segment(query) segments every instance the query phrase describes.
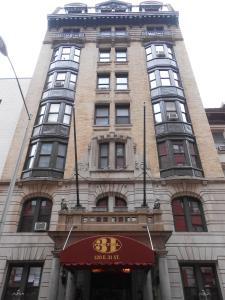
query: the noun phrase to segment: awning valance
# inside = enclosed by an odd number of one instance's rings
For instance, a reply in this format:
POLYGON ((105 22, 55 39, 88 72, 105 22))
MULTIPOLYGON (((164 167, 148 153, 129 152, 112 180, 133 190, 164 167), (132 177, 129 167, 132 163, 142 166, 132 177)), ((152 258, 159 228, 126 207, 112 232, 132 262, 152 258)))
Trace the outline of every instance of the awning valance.
POLYGON ((154 264, 155 260, 155 255, 154 251, 145 245, 131 238, 123 236, 116 236, 118 235, 110 236, 105 235, 103 236, 94 236, 87 238, 81 240, 71 245, 60 253, 60 262, 62 265, 83 266, 107 266, 111 265, 118 266, 150 266, 154 264))

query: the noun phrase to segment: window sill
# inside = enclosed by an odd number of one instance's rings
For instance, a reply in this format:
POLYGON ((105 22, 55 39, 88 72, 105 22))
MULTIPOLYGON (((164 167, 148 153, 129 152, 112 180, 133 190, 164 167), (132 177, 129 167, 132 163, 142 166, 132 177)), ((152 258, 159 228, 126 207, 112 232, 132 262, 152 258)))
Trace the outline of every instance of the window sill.
POLYGON ((99 94, 109 94, 111 90, 112 89, 96 89, 96 93, 99 94))
POLYGON ((128 173, 135 171, 132 169, 94 169, 90 170, 91 173, 95 173, 93 172, 100 173, 108 173, 106 172, 113 173, 119 173, 123 172, 126 173, 130 172, 128 173))
POLYGON ((130 93, 130 89, 123 90, 119 90, 115 89, 115 93, 118 94, 120 93, 125 94, 129 94, 130 93))
POLYGON ((115 129, 118 130, 131 130, 131 127, 134 125, 130 124, 115 124, 115 129))
POLYGON ((111 128, 110 127, 109 125, 103 126, 93 125, 93 130, 96 131, 107 131, 111 128))
POLYGON ((128 65, 128 61, 120 61, 122 62, 118 61, 113 62, 117 65, 128 65))
POLYGON ((112 62, 113 61, 104 62, 98 61, 97 64, 99 66, 105 66, 106 65, 107 66, 111 64, 112 62))

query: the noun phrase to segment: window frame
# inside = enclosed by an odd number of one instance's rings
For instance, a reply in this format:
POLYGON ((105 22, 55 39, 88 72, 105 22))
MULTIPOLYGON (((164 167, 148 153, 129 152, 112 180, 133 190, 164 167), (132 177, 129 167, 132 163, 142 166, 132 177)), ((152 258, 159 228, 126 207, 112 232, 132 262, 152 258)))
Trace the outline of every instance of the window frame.
POLYGON ((109 90, 110 88, 110 74, 108 73, 100 73, 102 74, 97 74, 97 89, 100 90, 109 90), (107 79, 107 82, 106 83, 102 82, 104 83, 99 82, 103 79, 107 79))
POLYGON ((173 199, 171 203, 173 216, 174 223, 174 227, 176 232, 207 232, 207 227, 206 223, 203 209, 202 204, 200 200, 196 198, 185 196, 181 197, 178 197, 173 199), (175 220, 179 217, 180 221, 182 217, 183 221, 183 225, 185 225, 185 229, 183 229, 177 225, 175 220), (177 211, 175 211, 175 202, 180 202, 180 206, 182 209, 182 213, 177 213, 177 211), (198 214, 191 211, 190 208, 194 203, 197 204, 199 213, 198 214), (201 218, 201 225, 195 224, 193 223, 196 218, 196 216, 200 218, 201 218), (202 230, 195 230, 196 226, 198 226, 199 229, 201 226, 202 230))
POLYGON ((60 61, 64 60, 73 61, 77 63, 79 63, 81 50, 79 47, 70 45, 65 45, 58 47, 54 49, 53 55, 52 58, 52 62, 60 61), (70 49, 69 53, 63 53, 65 48, 70 49), (63 59, 63 57, 65 54, 65 57, 68 57, 68 59, 63 59))
MULTIPOLYGON (((205 291, 209 290, 212 290, 216 291, 216 295, 211 294, 213 298, 212 299, 222 300, 221 289, 218 278, 218 276, 215 263, 211 262, 203 262, 199 263, 191 262, 180 262, 179 267, 180 265, 180 273, 183 289, 184 294, 184 298, 185 300, 189 300, 190 299, 190 295, 189 290, 191 289, 195 289, 196 291, 195 295, 199 297, 199 293, 203 290, 205 291), (201 268, 211 268, 213 277, 211 277, 212 281, 214 281, 214 286, 209 288, 208 284, 204 284, 204 273, 202 273, 201 268), (193 280, 190 286, 186 286, 187 283, 188 285, 188 279, 187 275, 183 273, 183 268, 191 268, 192 270, 193 280), (185 283, 186 280, 186 285, 185 283)), ((209 275, 208 277, 208 281, 210 279, 209 275)))
POLYGON ((128 73, 116 73, 115 76, 116 81, 116 85, 115 87, 117 91, 123 91, 128 90, 128 73), (118 79, 122 79, 122 81, 124 80, 124 82, 117 82, 120 80, 118 79))
POLYGON ((41 197, 34 197, 36 198, 31 198, 26 200, 23 204, 21 211, 20 219, 17 232, 35 232, 34 227, 35 229, 35 223, 42 222, 48 223, 47 224, 47 228, 43 231, 48 231, 50 225, 51 219, 52 208, 53 204, 51 200, 47 198, 41 197), (31 203, 32 206, 32 200, 36 202, 34 209, 34 211, 31 216, 30 214, 28 217, 28 225, 28 229, 26 223, 24 223, 26 218, 25 214, 25 210, 27 206, 31 203), (42 203, 46 201, 46 208, 50 210, 47 213, 43 214, 41 210, 42 208, 42 203), (44 220, 43 222, 43 216, 45 216, 44 220), (30 223, 29 221, 30 218, 30 223))
POLYGON ((95 104, 95 110, 94 125, 99 126, 109 126, 110 109, 110 105, 108 104, 95 104), (103 116, 99 115, 98 117, 97 113, 98 115, 98 110, 102 110, 100 109, 106 109, 107 111, 106 115, 103 116), (101 120, 104 119, 106 120, 106 123, 105 124, 101 124, 101 121, 98 125, 98 120, 101 120))
POLYGON ((66 159, 67 149, 67 142, 65 141, 57 140, 52 141, 51 139, 46 141, 44 140, 33 141, 30 145, 29 148, 24 166, 23 172, 29 170, 36 169, 43 170, 50 169, 54 169, 58 171, 64 171, 66 159), (64 161, 64 165, 63 169, 60 169, 56 168, 56 164, 58 155, 59 145, 61 145, 61 144, 65 145, 66 149, 65 152, 64 161), (27 164, 28 159, 32 156, 30 156, 31 151, 30 150, 34 144, 37 144, 32 166, 28 169, 27 164), (46 166, 43 167, 39 166, 40 156, 47 157, 49 157, 49 163, 48 167, 46 166), (52 144, 52 149, 51 153, 41 153, 42 146, 46 144, 52 144))
POLYGON ((48 102, 40 105, 38 114, 36 118, 35 127, 45 124, 61 124, 69 126, 71 122, 72 111, 73 107, 72 105, 67 103, 68 102, 62 102, 55 100, 51 100, 51 102, 48 102), (51 114, 58 114, 57 121, 49 121, 49 115, 51 114), (59 108, 58 113, 54 112, 56 113, 50 111, 52 105, 59 105, 59 108), (63 121, 65 116, 69 116, 69 123, 63 121), (68 106, 69 108, 70 106, 70 113, 66 112, 68 106), (44 111, 43 113, 43 109, 44 107, 44 111))
POLYGON ((157 144, 158 144, 158 153, 160 168, 161 170, 179 168, 187 168, 185 167, 196 169, 201 169, 201 164, 197 147, 196 143, 194 139, 188 139, 180 138, 176 137, 178 138, 174 138, 159 140, 157 144), (176 152, 174 152, 174 149, 173 144, 176 144, 174 143, 178 143, 183 145, 183 152, 179 152, 179 151, 176 153, 180 153, 184 154, 185 164, 183 165, 177 165, 175 160, 176 152), (161 159, 161 156, 159 150, 159 145, 161 144, 164 143, 166 148, 166 153, 168 153, 162 156, 166 157, 164 163, 161 159), (189 143, 193 144, 194 149, 196 153, 191 153, 191 149, 189 143), (193 155, 195 158, 196 166, 193 162, 192 157, 193 155))
POLYGON ((115 60, 118 64, 119 63, 127 62, 127 48, 115 48, 115 60), (121 55, 118 55, 119 54, 121 55))
POLYGON ((177 70, 173 70, 172 68, 159 68, 161 69, 156 69, 148 73, 149 78, 150 88, 151 90, 156 88, 163 87, 174 87, 183 89, 182 88, 182 84, 179 73, 177 70), (153 83, 154 81, 154 85, 153 83))
POLYGON ((73 90, 75 90, 77 78, 77 73, 72 71, 67 71, 61 70, 63 71, 54 71, 48 74, 45 85, 44 90, 59 88, 65 88, 73 90), (59 77, 62 76, 62 78, 59 77))
POLYGON ((109 48, 100 48, 99 51, 99 62, 102 63, 107 63, 111 61, 111 49, 109 48), (108 54, 107 55, 105 58, 103 54, 108 54), (103 58, 102 56, 103 55, 103 58))
POLYGON ((12 294, 7 297, 7 291, 10 287, 9 286, 11 275, 13 268, 22 268, 22 271, 20 283, 15 286, 15 290, 13 293, 17 292, 18 291, 22 293, 24 293, 24 297, 27 297, 26 292, 28 290, 32 288, 30 287, 29 286, 29 279, 31 268, 40 268, 40 275, 38 284, 37 288, 36 286, 31 287, 37 291, 35 296, 36 297, 31 299, 36 300, 38 300, 40 289, 42 279, 43 267, 43 262, 22 261, 17 263, 13 262, 10 262, 8 268, 7 273, 6 280, 4 284, 4 289, 3 291, 4 299, 12 300, 12 294))
POLYGON ((130 123, 130 104, 128 103, 116 103, 115 106, 115 124, 118 125, 129 125, 130 123), (118 111, 122 109, 127 112, 127 116, 123 115, 122 116, 118 115, 118 111), (127 122, 122 121, 124 120, 127 120, 127 122))
POLYGON ((102 170, 107 169, 108 171, 109 167, 109 160, 110 150, 110 146, 108 142, 102 142, 100 143, 99 144, 99 148, 98 146, 99 150, 98 152, 99 156, 98 163, 98 168, 102 170), (103 147, 105 146, 106 148, 106 153, 105 155, 101 152, 103 152, 103 147), (102 160, 105 160, 106 159, 106 166, 107 164, 106 168, 104 165, 105 165, 102 160))
POLYGON ((126 152, 125 143, 120 142, 116 142, 115 145, 115 169, 125 169, 126 163, 126 152), (118 150, 120 150, 117 148, 121 147, 122 145, 122 154, 118 154, 118 150), (120 160, 122 161, 122 165, 121 167, 121 163, 119 163, 119 159, 120 160))

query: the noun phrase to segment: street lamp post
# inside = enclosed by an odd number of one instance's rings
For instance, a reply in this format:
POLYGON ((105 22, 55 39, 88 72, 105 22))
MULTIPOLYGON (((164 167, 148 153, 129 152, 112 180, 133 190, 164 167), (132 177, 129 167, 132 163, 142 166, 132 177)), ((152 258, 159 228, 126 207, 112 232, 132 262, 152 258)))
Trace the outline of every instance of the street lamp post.
POLYGON ((4 203, 3 210, 0 221, 0 238, 2 235, 3 231, 3 227, 5 223, 10 203, 15 185, 19 168, 21 160, 25 146, 26 139, 30 121, 31 121, 31 115, 28 110, 22 90, 19 81, 12 63, 8 55, 7 49, 5 44, 2 38, 0 36, 0 53, 7 57, 8 60, 15 76, 22 100, 23 100, 23 104, 25 108, 28 117, 28 121, 22 141, 19 151, 15 166, 9 186, 6 198, 4 203))

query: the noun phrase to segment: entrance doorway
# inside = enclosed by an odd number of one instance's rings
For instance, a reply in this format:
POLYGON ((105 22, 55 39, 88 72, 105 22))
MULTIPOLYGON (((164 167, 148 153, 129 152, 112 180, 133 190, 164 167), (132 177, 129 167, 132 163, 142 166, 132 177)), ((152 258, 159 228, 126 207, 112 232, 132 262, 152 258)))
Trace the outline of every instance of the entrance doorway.
POLYGON ((132 300, 131 285, 131 273, 115 272, 117 271, 113 272, 93 272, 91 276, 91 300, 132 300))

